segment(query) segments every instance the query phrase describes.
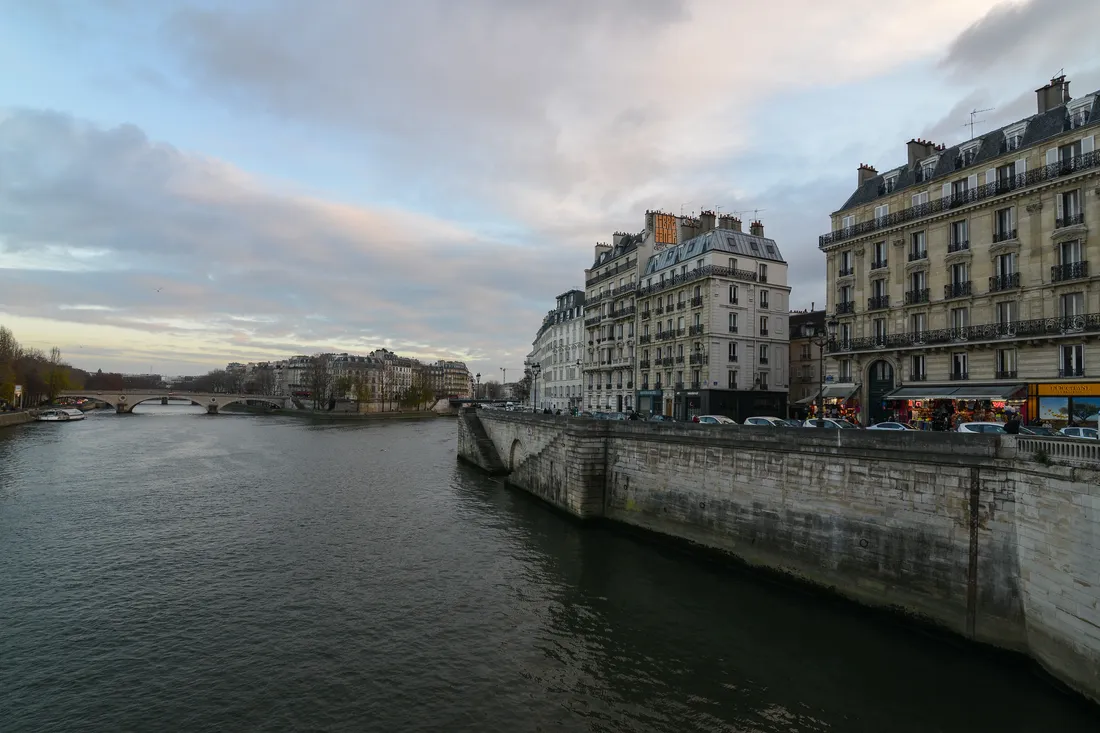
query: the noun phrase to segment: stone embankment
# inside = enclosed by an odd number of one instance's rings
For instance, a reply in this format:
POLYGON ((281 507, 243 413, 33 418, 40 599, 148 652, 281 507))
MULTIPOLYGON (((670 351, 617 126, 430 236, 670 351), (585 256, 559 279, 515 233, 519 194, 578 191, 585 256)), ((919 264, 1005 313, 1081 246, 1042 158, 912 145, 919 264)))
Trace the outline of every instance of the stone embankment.
POLYGON ((33 421, 31 415, 26 412, 12 412, 10 413, 0 413, 0 428, 22 424, 33 421))
POLYGON ((1100 703, 1100 447, 1090 445, 1046 454, 1034 440, 1005 436, 859 431, 824 431, 583 420, 544 415, 470 410, 458 422, 458 457, 492 472, 507 474, 509 482, 580 518, 610 520, 722 550, 752 565, 777 571, 872 606, 889 607, 978 641, 1030 655, 1057 678, 1100 703))

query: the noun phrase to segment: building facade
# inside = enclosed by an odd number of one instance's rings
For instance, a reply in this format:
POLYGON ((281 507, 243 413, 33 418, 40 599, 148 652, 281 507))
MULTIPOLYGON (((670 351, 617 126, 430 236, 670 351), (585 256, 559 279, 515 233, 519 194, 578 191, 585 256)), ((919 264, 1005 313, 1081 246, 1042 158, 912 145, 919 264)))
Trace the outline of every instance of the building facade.
POLYGON ((528 369, 537 363, 540 367, 532 372, 532 392, 530 398, 537 409, 546 409, 568 411, 581 408, 582 367, 583 345, 585 334, 583 323, 585 311, 585 293, 578 289, 572 289, 557 296, 555 306, 544 318, 533 344, 533 349, 526 363, 528 369))
POLYGON ((832 217, 832 231, 819 239, 827 260, 827 310, 839 320, 837 339, 829 347, 827 377, 831 388, 843 387, 863 424, 890 417, 900 407, 937 399, 1012 401, 1026 395, 1029 417, 1040 417, 1041 399, 1100 398, 1100 237, 1090 232, 1100 220, 1100 158, 1095 148, 1100 119, 1096 92, 1073 100, 1064 76, 1037 90, 1037 114, 950 148, 921 140, 910 140, 906 163, 881 174, 871 166, 859 166, 857 190, 832 217))
POLYGON ((741 220, 704 211, 699 217, 675 217, 678 244, 661 244, 645 259, 637 292, 637 361, 635 377, 638 387, 638 408, 643 413, 665 414, 681 421, 702 414, 721 414, 739 420, 756 415, 786 416, 788 384, 788 312, 790 296, 786 264, 774 240, 764 237, 763 224, 754 221, 748 234, 741 230, 741 220))
POLYGON ((809 311, 789 313, 789 373, 790 377, 789 398, 789 417, 803 419, 809 417, 810 407, 822 386, 824 378, 823 341, 821 336, 827 333, 825 310, 815 310, 811 307, 809 311), (815 335, 805 336, 807 329, 815 335))

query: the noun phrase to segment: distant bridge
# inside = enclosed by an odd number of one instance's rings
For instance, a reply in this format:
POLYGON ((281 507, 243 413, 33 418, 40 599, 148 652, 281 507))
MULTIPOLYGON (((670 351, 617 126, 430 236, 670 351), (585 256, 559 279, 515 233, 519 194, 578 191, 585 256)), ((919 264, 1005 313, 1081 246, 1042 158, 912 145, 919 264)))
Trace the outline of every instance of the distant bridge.
POLYGON ((231 394, 148 389, 144 390, 94 391, 90 390, 68 390, 60 392, 59 397, 84 398, 97 400, 113 406, 118 414, 130 414, 138 404, 155 400, 164 403, 170 400, 183 400, 204 407, 208 414, 218 414, 220 408, 236 402, 257 401, 264 402, 282 408, 292 401, 291 397, 271 396, 248 394, 231 394))

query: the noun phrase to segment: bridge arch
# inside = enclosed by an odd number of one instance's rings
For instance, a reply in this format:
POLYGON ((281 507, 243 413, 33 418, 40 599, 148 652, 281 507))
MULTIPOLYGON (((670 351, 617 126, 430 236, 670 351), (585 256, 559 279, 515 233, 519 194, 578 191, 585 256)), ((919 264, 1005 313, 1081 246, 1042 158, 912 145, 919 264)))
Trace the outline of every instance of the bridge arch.
POLYGON ((509 449, 508 467, 509 471, 514 471, 517 467, 526 457, 526 451, 522 443, 519 439, 514 439, 509 449))

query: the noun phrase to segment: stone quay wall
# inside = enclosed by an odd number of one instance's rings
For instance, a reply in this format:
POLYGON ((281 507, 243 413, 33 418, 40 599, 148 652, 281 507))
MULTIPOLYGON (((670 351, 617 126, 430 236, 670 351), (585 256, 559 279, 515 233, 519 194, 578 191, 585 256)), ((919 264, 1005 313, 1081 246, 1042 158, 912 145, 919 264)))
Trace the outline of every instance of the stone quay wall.
POLYGON ((30 413, 24 412, 13 412, 11 413, 0 413, 0 428, 8 427, 33 421, 30 413))
POLYGON ((1017 437, 875 431, 817 431, 757 427, 601 421, 499 411, 470 411, 459 422, 459 454, 471 462, 471 424, 477 423, 488 440, 480 449, 495 451, 507 481, 582 519, 604 518, 722 550, 749 564, 777 571, 872 606, 888 607, 979 641, 1028 654, 1069 685, 1100 703, 1100 465, 1045 465, 1018 446, 1017 437))

